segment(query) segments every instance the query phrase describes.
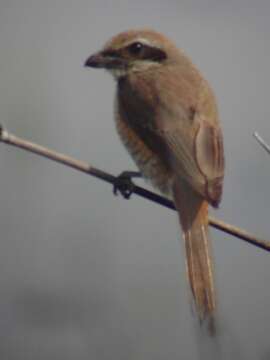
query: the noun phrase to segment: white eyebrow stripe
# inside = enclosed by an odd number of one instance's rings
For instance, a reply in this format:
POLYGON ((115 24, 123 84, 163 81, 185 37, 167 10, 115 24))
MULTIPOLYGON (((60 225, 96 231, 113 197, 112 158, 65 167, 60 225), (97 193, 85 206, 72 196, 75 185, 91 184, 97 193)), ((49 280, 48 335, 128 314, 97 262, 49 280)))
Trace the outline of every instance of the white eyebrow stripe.
POLYGON ((150 47, 152 47, 160 49, 160 46, 159 46, 154 42, 142 37, 139 37, 135 38, 131 41, 126 44, 126 46, 127 46, 133 43, 138 42, 139 42, 150 47))
POLYGON ((146 45, 151 46, 153 45, 148 39, 140 37, 139 37, 135 39, 131 42, 139 42, 146 45))

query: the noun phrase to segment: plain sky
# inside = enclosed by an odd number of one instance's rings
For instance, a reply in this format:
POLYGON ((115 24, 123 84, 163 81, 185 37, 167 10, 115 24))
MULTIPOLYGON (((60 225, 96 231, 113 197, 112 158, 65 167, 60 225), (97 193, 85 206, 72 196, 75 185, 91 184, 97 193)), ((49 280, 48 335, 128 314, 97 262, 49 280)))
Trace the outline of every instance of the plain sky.
MULTIPOLYGON (((134 196, 129 202, 113 196, 111 186, 58 164, 0 144, 0 227, 1 231, 0 254, 0 358, 4 360, 109 359, 150 360, 203 359, 191 312, 185 274, 183 250, 176 216, 173 212, 134 196)), ((216 93, 224 135, 226 163, 224 194, 221 206, 213 215, 230 223, 240 226, 262 238, 269 239, 269 191, 270 157, 254 140, 252 133, 256 130, 270 142, 269 110, 270 78, 270 20, 270 1, 226 0, 148 0, 144 1, 64 0, 47 1, 37 0, 0 0, 0 122, 14 133, 91 163, 114 174, 135 167, 119 140, 114 127, 113 114, 114 82, 105 72, 86 69, 82 65, 89 55, 100 48, 109 37, 128 28, 151 27, 166 34, 188 53, 210 82, 216 93)), ((212 230, 219 309, 223 332, 221 343, 225 359, 270 359, 269 333, 270 325, 269 254, 218 231, 212 230)))

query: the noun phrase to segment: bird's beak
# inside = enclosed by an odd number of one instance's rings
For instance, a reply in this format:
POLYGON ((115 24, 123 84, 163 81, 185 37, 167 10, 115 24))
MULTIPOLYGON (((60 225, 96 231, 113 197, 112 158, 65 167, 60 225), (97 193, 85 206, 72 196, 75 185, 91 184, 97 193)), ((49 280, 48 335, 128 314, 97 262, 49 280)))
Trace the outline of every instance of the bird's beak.
POLYGON ((96 53, 87 58, 87 59, 84 64, 85 67, 102 68, 106 68, 108 63, 108 59, 100 52, 99 52, 97 53, 96 53))
POLYGON ((122 67, 124 64, 122 59, 118 57, 114 56, 103 51, 96 53, 92 55, 85 61, 84 65, 85 67, 102 68, 109 69, 122 67))

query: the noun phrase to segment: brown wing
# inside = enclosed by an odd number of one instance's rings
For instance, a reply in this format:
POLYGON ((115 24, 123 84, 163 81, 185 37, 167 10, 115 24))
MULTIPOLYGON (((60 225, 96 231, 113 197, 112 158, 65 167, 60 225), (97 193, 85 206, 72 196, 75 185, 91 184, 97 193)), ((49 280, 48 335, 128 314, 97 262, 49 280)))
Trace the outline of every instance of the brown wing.
POLYGON ((224 165, 223 144, 221 131, 217 123, 212 124, 202 117, 195 115, 193 122, 193 126, 187 126, 187 120, 175 122, 173 126, 166 126, 164 129, 164 138, 169 149, 168 154, 175 172, 182 178, 183 178, 198 192, 202 195, 214 206, 218 206, 221 199, 222 191, 222 184, 224 173, 224 165))
POLYGON ((118 110, 121 116, 134 131, 141 140, 159 157, 166 167, 171 168, 176 175, 186 180, 191 186, 214 206, 217 206, 220 201, 221 197, 224 168, 222 137, 217 120, 217 113, 214 98, 209 88, 205 83, 201 86, 201 78, 197 78, 198 84, 193 85, 198 90, 194 92, 191 81, 184 81, 181 74, 175 73, 173 77, 160 76, 157 84, 153 78, 149 83, 137 75, 135 82, 131 83, 130 80, 124 79, 118 83, 118 110), (194 104, 200 109, 196 112, 194 104))

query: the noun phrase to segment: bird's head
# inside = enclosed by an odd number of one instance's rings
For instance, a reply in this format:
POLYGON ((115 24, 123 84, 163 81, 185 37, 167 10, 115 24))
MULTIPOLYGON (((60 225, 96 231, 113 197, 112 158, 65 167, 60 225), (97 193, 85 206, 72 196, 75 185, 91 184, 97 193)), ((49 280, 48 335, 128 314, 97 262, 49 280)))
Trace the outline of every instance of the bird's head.
POLYGON ((102 50, 90 56, 85 63, 86 67, 103 68, 112 73, 114 77, 119 78, 124 77, 132 73, 144 71, 151 69, 156 69, 169 63, 176 61, 179 54, 178 49, 163 35, 151 30, 128 30, 130 31, 123 32, 115 36, 105 44, 102 50))

